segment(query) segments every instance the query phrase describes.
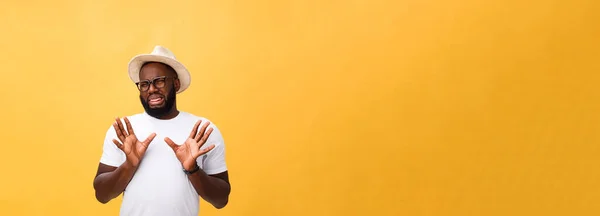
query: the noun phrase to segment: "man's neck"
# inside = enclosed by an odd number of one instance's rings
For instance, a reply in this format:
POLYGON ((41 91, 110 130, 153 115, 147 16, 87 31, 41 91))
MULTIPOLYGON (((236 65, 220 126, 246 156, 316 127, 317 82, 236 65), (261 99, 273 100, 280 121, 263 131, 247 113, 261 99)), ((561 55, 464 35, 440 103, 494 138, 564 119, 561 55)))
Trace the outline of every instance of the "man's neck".
POLYGON ((173 109, 166 114, 158 118, 159 119, 164 120, 168 120, 174 118, 179 115, 180 111, 178 111, 174 106, 173 109))
POLYGON ((150 116, 151 117, 161 120, 168 120, 172 119, 176 117, 180 114, 180 111, 176 108, 175 104, 168 112, 163 114, 164 115, 157 116, 151 115, 151 114, 146 112, 146 114, 150 116))

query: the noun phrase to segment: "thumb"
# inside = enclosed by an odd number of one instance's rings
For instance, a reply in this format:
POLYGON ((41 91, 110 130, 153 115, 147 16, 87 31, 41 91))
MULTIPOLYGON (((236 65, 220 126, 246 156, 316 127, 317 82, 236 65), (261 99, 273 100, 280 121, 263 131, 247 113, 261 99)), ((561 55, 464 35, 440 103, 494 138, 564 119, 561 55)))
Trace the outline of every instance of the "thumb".
POLYGON ((152 133, 151 135, 146 138, 147 139, 143 141, 142 143, 145 147, 149 147, 148 146, 156 136, 156 133, 152 133))
POLYGON ((176 149, 177 151, 178 145, 173 142, 169 137, 165 137, 164 140, 175 152, 176 149))
POLYGON ((194 158, 197 158, 201 156, 202 155, 206 154, 214 148, 215 146, 213 143, 212 145, 202 150, 199 150, 194 156, 194 158))
POLYGON ((193 153, 193 158, 196 159, 205 153, 206 152, 200 151, 196 152, 194 155, 193 153))

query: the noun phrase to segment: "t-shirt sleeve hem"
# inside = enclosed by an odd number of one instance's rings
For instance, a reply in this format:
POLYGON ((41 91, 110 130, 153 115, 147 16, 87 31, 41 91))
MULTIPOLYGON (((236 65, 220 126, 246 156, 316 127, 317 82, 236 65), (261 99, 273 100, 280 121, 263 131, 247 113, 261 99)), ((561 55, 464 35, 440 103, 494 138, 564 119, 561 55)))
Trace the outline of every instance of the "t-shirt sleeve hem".
POLYGON ((114 161, 103 159, 101 159, 100 162, 101 163, 109 166, 118 167, 122 164, 114 161))
POLYGON ((222 167, 213 169, 205 170, 204 171, 206 174, 211 175, 212 175, 224 172, 228 170, 226 166, 224 166, 222 167))

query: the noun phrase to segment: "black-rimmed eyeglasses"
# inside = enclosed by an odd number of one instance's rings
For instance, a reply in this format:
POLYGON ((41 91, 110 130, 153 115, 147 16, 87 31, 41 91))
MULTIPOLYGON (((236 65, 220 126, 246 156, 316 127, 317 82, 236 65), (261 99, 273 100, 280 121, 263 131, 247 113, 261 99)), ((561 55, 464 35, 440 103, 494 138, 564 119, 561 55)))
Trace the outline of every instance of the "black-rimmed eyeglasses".
POLYGON ((166 79, 170 78, 172 77, 163 76, 159 76, 161 77, 156 77, 151 80, 144 80, 136 83, 136 85, 140 91, 144 92, 149 90, 150 86, 150 85, 154 85, 155 88, 162 88, 164 87, 166 83, 166 79))

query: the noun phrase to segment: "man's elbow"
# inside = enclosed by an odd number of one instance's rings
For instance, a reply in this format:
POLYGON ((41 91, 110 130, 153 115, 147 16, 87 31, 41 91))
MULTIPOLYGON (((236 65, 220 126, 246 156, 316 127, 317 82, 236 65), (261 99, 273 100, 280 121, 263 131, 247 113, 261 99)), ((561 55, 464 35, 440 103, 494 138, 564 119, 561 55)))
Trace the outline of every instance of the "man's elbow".
POLYGON ((107 196, 105 196, 101 194, 97 191, 95 193, 95 197, 97 201, 103 204, 107 204, 112 199, 107 196))
POLYGON ((106 204, 111 200, 106 199, 96 196, 96 200, 102 204, 106 204))
POLYGON ((221 209, 225 207, 228 203, 228 198, 225 198, 224 200, 218 203, 213 204, 213 206, 217 209, 221 209))
POLYGON ((221 209, 225 207, 228 203, 230 194, 231 193, 231 189, 232 188, 228 187, 226 193, 226 194, 222 200, 219 200, 221 201, 217 204, 213 206, 217 209, 221 209))

